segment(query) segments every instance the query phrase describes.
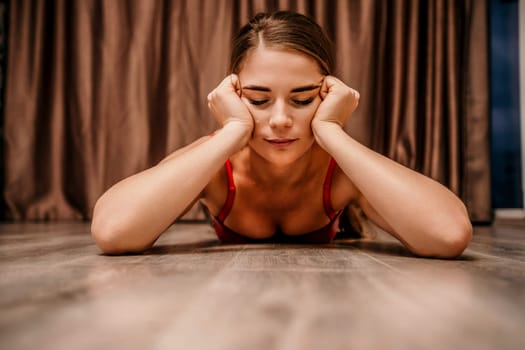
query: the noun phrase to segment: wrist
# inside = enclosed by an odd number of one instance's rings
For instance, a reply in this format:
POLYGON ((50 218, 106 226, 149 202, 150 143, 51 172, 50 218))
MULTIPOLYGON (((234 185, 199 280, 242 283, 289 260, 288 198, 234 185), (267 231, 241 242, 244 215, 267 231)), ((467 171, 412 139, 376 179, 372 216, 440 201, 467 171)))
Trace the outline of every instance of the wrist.
POLYGON ((243 148, 247 144, 250 139, 252 135, 253 130, 253 126, 247 123, 239 122, 229 122, 224 124, 220 131, 228 135, 228 138, 234 142, 237 147, 237 151, 243 148))
POLYGON ((326 149, 326 144, 330 139, 339 134, 342 133, 346 134, 341 125, 332 122, 318 121, 313 121, 311 126, 314 137, 316 141, 322 148, 326 149))

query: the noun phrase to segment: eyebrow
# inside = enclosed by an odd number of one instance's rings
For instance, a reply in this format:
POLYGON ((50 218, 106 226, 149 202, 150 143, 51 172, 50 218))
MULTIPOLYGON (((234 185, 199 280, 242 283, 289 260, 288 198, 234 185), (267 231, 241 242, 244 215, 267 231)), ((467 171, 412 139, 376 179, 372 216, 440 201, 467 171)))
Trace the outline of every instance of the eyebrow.
POLYGON ((314 90, 320 87, 322 85, 318 84, 320 85, 310 85, 296 88, 291 91, 293 93, 299 92, 308 91, 314 90))
MULTIPOLYGON (((301 92, 314 90, 320 87, 321 86, 320 84, 316 84, 316 85, 312 84, 312 85, 303 86, 301 87, 295 88, 291 90, 292 93, 296 93, 301 92)), ((270 88, 262 86, 254 85, 250 85, 242 88, 244 90, 252 90, 257 91, 270 92, 271 90, 270 88)))

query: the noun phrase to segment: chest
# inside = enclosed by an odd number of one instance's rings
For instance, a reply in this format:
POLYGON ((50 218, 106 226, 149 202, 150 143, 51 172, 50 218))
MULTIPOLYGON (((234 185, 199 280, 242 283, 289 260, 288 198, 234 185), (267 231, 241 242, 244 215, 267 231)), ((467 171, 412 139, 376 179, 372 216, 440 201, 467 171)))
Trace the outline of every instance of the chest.
POLYGON ((233 230, 254 238, 267 238, 273 236, 277 231, 287 235, 299 235, 316 230, 326 225, 330 221, 325 212, 323 201, 323 185, 313 182, 300 188, 280 188, 276 187, 258 188, 257 184, 243 183, 241 180, 236 189, 235 197, 232 208, 224 223, 233 230))

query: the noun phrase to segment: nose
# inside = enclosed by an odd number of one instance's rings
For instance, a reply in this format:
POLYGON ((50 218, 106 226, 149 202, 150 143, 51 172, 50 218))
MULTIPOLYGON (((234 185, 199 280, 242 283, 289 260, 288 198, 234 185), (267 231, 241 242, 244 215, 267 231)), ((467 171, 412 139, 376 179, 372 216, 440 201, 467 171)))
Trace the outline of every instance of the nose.
POLYGON ((293 120, 290 114, 287 110, 286 105, 284 102, 277 101, 274 105, 274 107, 271 112, 270 121, 269 119, 269 124, 271 128, 288 128, 292 126, 293 120))

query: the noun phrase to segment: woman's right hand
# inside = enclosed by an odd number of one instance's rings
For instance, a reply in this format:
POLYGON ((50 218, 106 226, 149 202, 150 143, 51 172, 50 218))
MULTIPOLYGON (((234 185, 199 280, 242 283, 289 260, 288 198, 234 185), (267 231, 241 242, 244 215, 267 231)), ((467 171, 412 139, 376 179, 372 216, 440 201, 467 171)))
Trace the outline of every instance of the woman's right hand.
POLYGON ((221 127, 229 127, 234 126, 238 127, 247 134, 246 143, 251 135, 253 130, 254 124, 253 118, 247 107, 242 101, 240 97, 241 93, 241 88, 238 76, 235 74, 231 74, 224 79, 212 92, 208 94, 208 106, 212 114, 221 127))

